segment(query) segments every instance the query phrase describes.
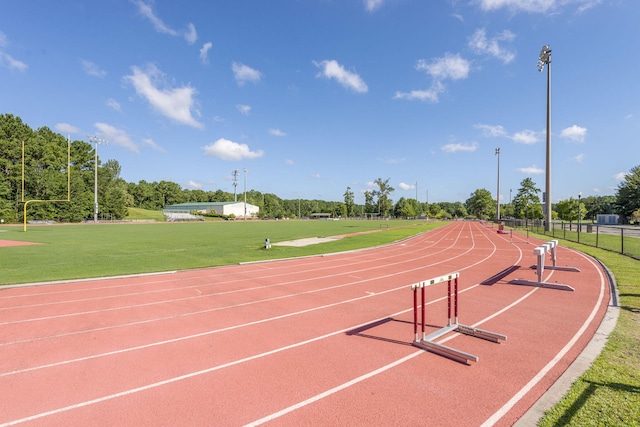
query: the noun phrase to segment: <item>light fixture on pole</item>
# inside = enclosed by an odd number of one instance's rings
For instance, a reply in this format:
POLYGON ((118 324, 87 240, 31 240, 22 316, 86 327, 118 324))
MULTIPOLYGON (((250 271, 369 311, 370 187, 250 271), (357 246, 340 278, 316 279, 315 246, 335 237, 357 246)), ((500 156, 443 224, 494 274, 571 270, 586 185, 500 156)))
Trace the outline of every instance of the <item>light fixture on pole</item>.
POLYGON ((246 220, 247 212, 246 190, 246 175, 248 171, 246 168, 243 169, 244 173, 244 215, 243 219, 246 220))
POLYGON ((578 219, 577 217, 578 225, 578 229, 577 233, 578 237, 578 243, 580 243, 580 239, 581 223, 581 208, 580 203, 581 205, 581 192, 579 192, 578 195, 578 219))
POLYGON ((500 200, 499 202, 500 196, 500 148, 496 148, 495 153, 498 157, 498 163, 497 184, 497 201, 496 216, 498 223, 500 220, 500 200))
POLYGON ((94 222, 98 223, 98 145, 101 144, 108 145, 108 141, 101 139, 96 136, 89 135, 91 136, 87 136, 89 142, 95 144, 95 155, 94 178, 94 222))
POLYGON ((543 71, 545 65, 547 65, 547 85, 546 108, 546 173, 545 196, 545 231, 551 231, 552 212, 551 203, 551 139, 550 118, 550 98, 551 92, 550 90, 551 50, 548 44, 542 47, 537 64, 539 73, 543 71))

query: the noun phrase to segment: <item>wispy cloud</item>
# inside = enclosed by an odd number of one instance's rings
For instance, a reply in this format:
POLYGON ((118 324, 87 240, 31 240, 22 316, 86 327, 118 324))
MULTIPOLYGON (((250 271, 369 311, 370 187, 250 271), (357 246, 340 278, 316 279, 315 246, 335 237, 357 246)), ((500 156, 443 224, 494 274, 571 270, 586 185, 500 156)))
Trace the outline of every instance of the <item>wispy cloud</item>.
POLYGON ((404 191, 415 189, 415 184, 409 184, 402 182, 398 184, 398 187, 402 190, 406 190, 404 191))
POLYGON ((628 173, 624 172, 619 172, 613 176, 613 179, 616 181, 624 181, 628 173))
POLYGON ((263 156, 264 152, 261 150, 255 151, 251 151, 248 145, 221 138, 213 143, 203 147, 205 156, 218 158, 223 160, 232 161, 236 161, 246 159, 255 159, 263 156))
POLYGON ((72 125, 67 123, 58 123, 53 127, 59 132, 63 134, 76 134, 80 133, 80 129, 75 126, 72 125))
POLYGON ((459 151, 468 152, 473 152, 477 150, 478 146, 478 142, 473 142, 469 144, 457 143, 450 143, 445 145, 441 147, 441 150, 445 152, 454 153, 459 151))
POLYGON ((156 151, 158 151, 164 153, 165 153, 165 149, 160 146, 154 141, 150 138, 145 138, 147 139, 143 139, 142 141, 144 145, 149 147, 156 151))
POLYGON ((335 60, 324 60, 319 62, 313 61, 313 64, 321 70, 317 75, 317 77, 323 77, 328 79, 332 79, 338 82, 340 85, 357 93, 368 93, 368 86, 364 81, 357 73, 347 70, 335 60))
POLYGON ((262 73, 261 72, 246 65, 241 63, 233 62, 232 65, 232 70, 236 81, 239 86, 243 86, 247 82, 256 83, 260 81, 262 77, 262 73))
POLYGON ((0 32, 0 65, 6 66, 10 69, 14 69, 23 72, 28 68, 27 64, 14 58, 3 50, 9 45, 8 37, 2 32, 0 32))
POLYGON ((109 143, 113 143, 131 150, 137 153, 140 151, 138 145, 133 141, 126 131, 117 128, 111 125, 104 123, 98 122, 94 124, 94 125, 97 130, 97 135, 101 138, 108 141, 109 143))
POLYGON ((582 153, 573 157, 573 160, 578 163, 583 163, 586 156, 584 153, 582 153))
POLYGON ((372 12, 381 7, 385 0, 363 0, 363 1, 365 8, 368 12, 372 12))
POLYGON ((206 63, 205 64, 209 62, 208 53, 210 49, 211 49, 213 45, 212 42, 208 42, 204 44, 203 45, 199 52, 199 56, 202 63, 206 63))
POLYGON ((272 128, 268 130, 268 133, 271 135, 281 137, 287 136, 287 134, 279 129, 275 128, 272 128))
POLYGON ((544 138, 545 132, 538 132, 526 129, 510 135, 505 128, 501 125, 475 124, 473 128, 480 129, 484 137, 502 137, 510 139, 517 143, 528 145, 538 143, 543 136, 544 138))
POLYGON ((544 173, 544 169, 538 168, 537 166, 533 165, 534 166, 518 168, 517 171, 527 175, 533 175, 542 174, 544 173))
POLYGON ((246 116, 248 116, 249 115, 252 108, 252 107, 248 105, 238 104, 237 106, 236 104, 236 109, 242 114, 246 116))
POLYGON ((487 38, 486 32, 484 28, 480 29, 476 30, 469 40, 469 46, 473 52, 479 55, 488 55, 496 58, 500 60, 505 64, 509 63, 515 59, 515 53, 500 45, 501 42, 512 42, 515 38, 515 34, 505 29, 503 32, 492 38, 487 38))
POLYGON ((108 100, 107 98, 106 104, 108 107, 116 111, 121 111, 121 105, 115 100, 111 98, 109 98, 108 100))
POLYGON ((558 11, 563 7, 576 6, 576 13, 581 13, 601 3, 601 0, 479 0, 476 2, 482 10, 488 11, 492 11, 500 9, 507 9, 513 13, 518 13, 522 12, 529 13, 538 13, 545 14, 558 11))
POLYGON ((203 189, 203 184, 191 180, 187 183, 187 187, 192 188, 190 189, 195 189, 199 190, 203 189))
POLYGON ((416 70, 425 72, 430 76, 432 80, 430 88, 426 90, 413 90, 409 92, 396 92, 393 99, 398 99, 430 101, 435 103, 439 101, 439 95, 445 91, 444 81, 466 79, 470 71, 470 62, 458 54, 445 53, 444 57, 435 58, 430 61, 422 59, 418 60, 415 66, 416 70))
POLYGON ((571 126, 562 130, 560 136, 563 138, 565 138, 577 143, 584 143, 587 132, 586 128, 575 125, 571 126))
POLYGON ((93 76, 101 78, 105 77, 108 73, 104 70, 100 69, 100 67, 91 61, 83 59, 81 59, 80 62, 85 73, 91 76, 93 76))
POLYGON ((195 95, 197 91, 192 87, 188 85, 177 87, 166 87, 164 74, 153 64, 147 66, 144 70, 136 66, 131 67, 133 73, 124 77, 124 80, 132 84, 139 95, 146 99, 154 110, 167 117, 179 123, 198 128, 203 128, 203 125, 194 118, 193 114, 199 114, 196 105, 195 95))
POLYGON ((161 20, 153 9, 152 2, 146 3, 141 0, 132 0, 132 4, 136 5, 140 14, 151 22, 157 32, 170 35, 175 37, 180 36, 184 38, 189 44, 193 44, 197 39, 197 33, 195 27, 192 23, 189 23, 186 30, 178 31, 170 27, 161 20))

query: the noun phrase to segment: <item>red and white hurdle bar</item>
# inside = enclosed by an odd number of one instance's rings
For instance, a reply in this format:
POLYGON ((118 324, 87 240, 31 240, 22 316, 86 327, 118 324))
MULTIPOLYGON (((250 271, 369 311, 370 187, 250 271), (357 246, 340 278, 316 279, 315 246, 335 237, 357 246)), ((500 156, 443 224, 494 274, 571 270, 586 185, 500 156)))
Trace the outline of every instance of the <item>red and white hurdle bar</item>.
POLYGON ((537 258, 536 270, 537 274, 537 281, 532 281, 524 279, 518 279, 510 281, 509 283, 513 284, 529 286, 535 286, 561 290, 574 291, 575 289, 569 285, 559 283, 543 282, 543 276, 544 269, 580 272, 579 268, 567 266, 557 266, 557 254, 558 240, 553 240, 535 248, 534 249, 534 254, 537 258), (552 266, 545 266, 545 258, 547 253, 551 255, 552 266))
POLYGON ((508 339, 505 335, 500 334, 464 325, 458 323, 458 284, 459 272, 434 278, 410 285, 413 292, 414 314, 414 331, 415 339, 412 345, 442 356, 464 363, 471 361, 477 362, 479 360, 478 356, 437 343, 433 341, 450 332, 457 332, 495 342, 508 339), (444 282, 448 282, 448 321, 446 326, 432 333, 427 335, 425 330, 426 320, 425 305, 426 307, 425 288, 429 286, 444 282), (421 303, 418 305, 418 289, 420 289, 421 297, 421 303), (418 326, 419 322, 421 326, 422 337, 419 336, 418 326), (420 322, 418 320, 418 311, 422 312, 420 322), (452 315, 452 296, 453 294, 453 318, 452 315), (452 295, 452 282, 454 287, 452 295))

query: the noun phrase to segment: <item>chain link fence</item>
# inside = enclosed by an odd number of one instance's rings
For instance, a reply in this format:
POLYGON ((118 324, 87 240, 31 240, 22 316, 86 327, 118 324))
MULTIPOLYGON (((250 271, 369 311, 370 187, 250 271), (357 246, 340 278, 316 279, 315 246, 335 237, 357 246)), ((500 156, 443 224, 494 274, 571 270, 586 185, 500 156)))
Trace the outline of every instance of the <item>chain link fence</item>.
POLYGON ((640 227, 632 225, 601 225, 588 222, 560 222, 556 221, 552 222, 551 230, 545 232, 544 221, 540 220, 528 220, 510 219, 502 221, 505 226, 517 229, 524 229, 532 232, 591 246, 615 252, 638 259, 640 259, 640 227))

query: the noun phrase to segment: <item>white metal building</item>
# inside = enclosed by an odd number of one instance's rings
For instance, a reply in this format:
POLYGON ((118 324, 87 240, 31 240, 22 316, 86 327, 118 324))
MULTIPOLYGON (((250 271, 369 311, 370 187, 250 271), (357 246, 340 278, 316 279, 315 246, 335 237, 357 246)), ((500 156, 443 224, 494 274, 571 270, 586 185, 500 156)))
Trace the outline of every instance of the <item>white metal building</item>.
POLYGON ((197 203, 184 203, 166 206, 164 210, 165 212, 174 213, 189 213, 194 211, 205 214, 213 212, 226 216, 233 215, 237 218, 247 218, 256 217, 259 212, 259 207, 248 203, 240 202, 199 202, 197 203))

